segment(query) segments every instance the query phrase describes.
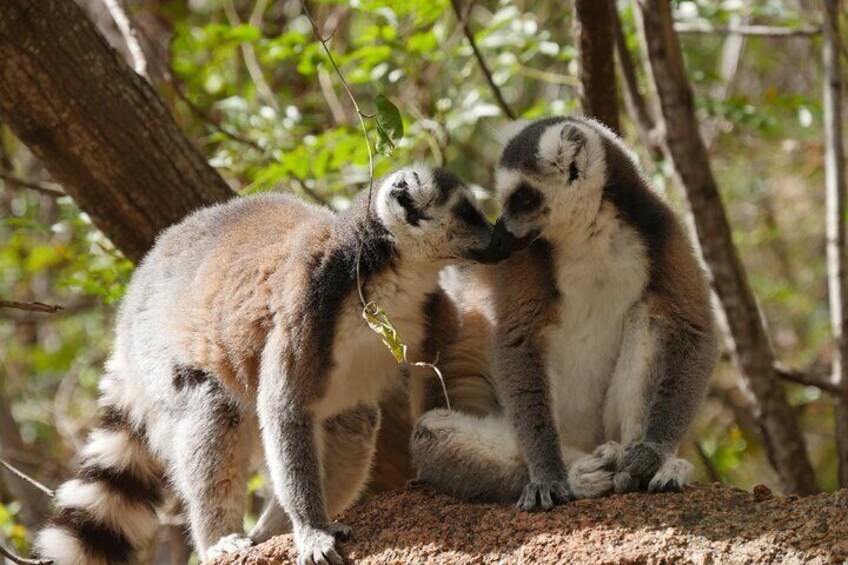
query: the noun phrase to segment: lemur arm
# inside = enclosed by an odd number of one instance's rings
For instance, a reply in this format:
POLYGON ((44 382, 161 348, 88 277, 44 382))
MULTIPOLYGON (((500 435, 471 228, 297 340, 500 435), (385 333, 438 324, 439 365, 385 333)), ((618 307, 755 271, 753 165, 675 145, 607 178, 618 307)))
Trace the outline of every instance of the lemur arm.
POLYGON ((523 336, 516 339, 513 332, 505 331, 496 337, 496 371, 501 383, 507 415, 514 427, 528 468, 530 480, 518 502, 519 510, 549 509, 557 502, 564 502, 568 499, 567 472, 561 454, 559 439, 552 413, 547 371, 540 350, 531 343, 531 339, 523 336))
MULTIPOLYGON (((334 531, 328 520, 321 482, 321 472, 316 445, 316 423, 306 400, 306 391, 311 384, 306 375, 310 356, 303 355, 292 375, 284 369, 282 345, 284 333, 278 326, 271 333, 262 357, 257 403, 257 410, 266 461, 273 484, 275 493, 291 520, 299 553, 299 563, 317 562, 322 558, 331 563, 342 563, 341 558, 335 550, 335 535, 346 533, 334 531)), ((316 380, 314 374, 311 382, 316 380)))
POLYGON ((653 475, 666 458, 674 454, 688 427, 691 423, 704 394, 711 373, 715 364, 717 346, 716 339, 712 333, 664 318, 653 318, 650 324, 650 331, 654 340, 654 359, 650 367, 644 399, 646 406, 643 440, 628 447, 624 460, 624 469, 635 477, 648 478, 653 475))

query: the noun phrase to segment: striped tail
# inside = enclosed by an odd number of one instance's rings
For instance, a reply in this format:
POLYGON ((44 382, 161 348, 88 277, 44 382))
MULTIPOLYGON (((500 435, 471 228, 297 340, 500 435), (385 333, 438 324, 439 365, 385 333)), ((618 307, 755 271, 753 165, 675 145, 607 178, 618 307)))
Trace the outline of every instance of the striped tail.
POLYGON ((39 557, 52 560, 55 565, 121 564, 129 562, 135 550, 152 535, 157 525, 156 507, 161 503, 161 471, 147 448, 144 431, 133 426, 124 412, 112 407, 106 409, 101 426, 92 432, 82 454, 82 465, 77 477, 63 484, 56 492, 57 514, 38 535, 35 542, 35 551, 39 557))

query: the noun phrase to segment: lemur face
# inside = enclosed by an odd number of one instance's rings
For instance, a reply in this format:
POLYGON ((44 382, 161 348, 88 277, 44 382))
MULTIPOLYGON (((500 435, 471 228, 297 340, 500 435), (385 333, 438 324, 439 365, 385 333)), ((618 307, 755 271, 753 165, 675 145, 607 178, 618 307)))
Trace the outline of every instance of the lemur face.
POLYGON ((549 118, 532 122, 511 138, 505 147, 495 173, 496 189, 502 204, 502 216, 498 221, 495 238, 503 248, 512 251, 523 249, 544 233, 565 230, 582 216, 587 217, 597 211, 603 191, 606 167, 602 142, 596 128, 581 120, 568 118, 549 118))
POLYGON ((402 254, 433 260, 457 261, 468 260, 487 263, 497 262, 507 256, 501 252, 493 253, 488 251, 494 227, 486 218, 471 190, 455 175, 446 169, 415 165, 397 171, 387 176, 380 186, 376 201, 376 212, 384 226, 394 237, 402 254))

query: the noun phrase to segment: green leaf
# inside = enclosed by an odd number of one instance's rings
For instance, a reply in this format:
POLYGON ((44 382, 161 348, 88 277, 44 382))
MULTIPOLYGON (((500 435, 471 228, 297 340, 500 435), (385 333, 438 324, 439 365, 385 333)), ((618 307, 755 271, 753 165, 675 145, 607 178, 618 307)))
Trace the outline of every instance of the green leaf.
POLYGON ((377 130, 379 137, 376 149, 385 155, 390 155, 392 150, 402 138, 404 134, 403 121, 398 108, 382 93, 375 98, 377 130))

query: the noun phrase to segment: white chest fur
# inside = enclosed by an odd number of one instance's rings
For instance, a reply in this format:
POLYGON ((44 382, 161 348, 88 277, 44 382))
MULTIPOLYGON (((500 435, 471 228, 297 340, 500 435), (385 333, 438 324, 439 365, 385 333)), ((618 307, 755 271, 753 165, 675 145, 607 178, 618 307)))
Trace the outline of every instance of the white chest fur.
MULTIPOLYGON (((362 308, 358 295, 354 293, 346 302, 335 331, 333 363, 325 395, 315 407, 316 417, 321 420, 326 419, 362 404, 376 404, 387 388, 400 382, 400 367, 392 354, 383 343, 381 337, 370 329, 361 315, 362 308)), ((419 360, 421 344, 425 336, 424 303, 429 293, 436 290, 438 270, 430 264, 419 268, 409 266, 384 273, 367 288, 368 299, 383 308, 398 330, 408 349, 410 360, 419 360)))
POLYGON ((559 323, 546 330, 547 362, 554 413, 561 441, 572 448, 588 451, 603 441, 603 409, 610 381, 621 346, 625 316, 642 295, 647 281, 647 260, 644 247, 633 230, 608 214, 598 217, 596 234, 579 243, 569 242, 555 243, 556 278, 561 296, 559 323))

